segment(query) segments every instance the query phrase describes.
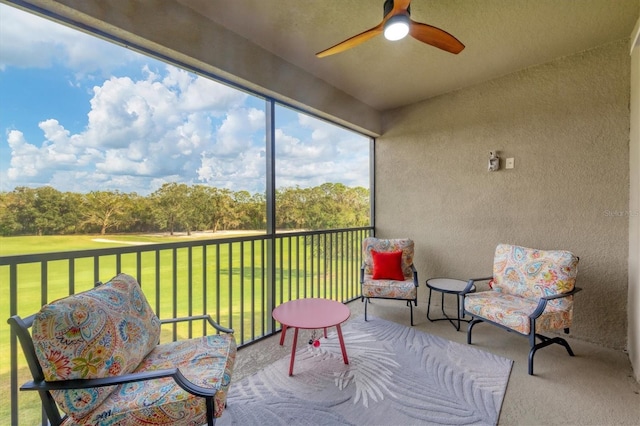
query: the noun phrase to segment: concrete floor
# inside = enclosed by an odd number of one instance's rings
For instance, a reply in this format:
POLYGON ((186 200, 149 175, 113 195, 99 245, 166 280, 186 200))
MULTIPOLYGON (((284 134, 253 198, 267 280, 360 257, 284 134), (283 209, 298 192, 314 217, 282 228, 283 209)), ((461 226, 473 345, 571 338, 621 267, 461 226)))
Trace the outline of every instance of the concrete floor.
MULTIPOLYGON (((571 358, 563 347, 555 345, 536 351, 534 367, 535 376, 527 375, 528 339, 486 324, 479 324, 474 327, 473 336, 474 345, 489 352, 508 358, 514 361, 499 421, 499 425, 640 425, 640 385, 634 378, 630 362, 626 353, 605 348, 578 340, 567 338, 576 356, 571 358)), ((289 333, 284 346, 279 346, 279 334, 240 349, 234 371, 234 382, 281 358, 289 356, 293 334, 289 333)), ((429 322, 426 317, 426 301, 419 300, 418 307, 414 309, 414 321, 416 329, 454 341, 466 344, 466 323, 458 333, 448 321, 429 322)), ((409 326, 409 310, 402 301, 374 300, 367 311, 371 315, 409 326)), ((350 320, 363 320, 364 304, 358 300, 348 304, 352 313, 350 320)), ((311 331, 300 330, 299 346, 307 344, 311 331)), ((432 314, 439 313, 439 305, 433 302, 432 314)))

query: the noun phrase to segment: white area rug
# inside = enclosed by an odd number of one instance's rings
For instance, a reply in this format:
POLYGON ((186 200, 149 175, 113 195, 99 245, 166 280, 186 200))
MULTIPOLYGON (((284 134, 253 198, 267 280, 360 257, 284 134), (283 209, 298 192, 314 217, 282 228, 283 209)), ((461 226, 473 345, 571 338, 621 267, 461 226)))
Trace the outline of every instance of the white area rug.
MULTIPOLYGON (((232 385, 228 395, 228 406, 216 425, 419 425, 432 424, 463 425, 474 424, 491 425, 497 423, 512 365, 512 361, 467 345, 456 343, 395 323, 372 317, 366 323, 361 316, 345 324, 342 329, 350 365, 344 365, 335 328, 331 328, 327 339, 322 338, 318 349, 310 345, 297 351, 293 377, 288 376, 289 355, 263 370, 232 385)), ((293 333, 291 329, 284 344, 290 346, 293 333)))

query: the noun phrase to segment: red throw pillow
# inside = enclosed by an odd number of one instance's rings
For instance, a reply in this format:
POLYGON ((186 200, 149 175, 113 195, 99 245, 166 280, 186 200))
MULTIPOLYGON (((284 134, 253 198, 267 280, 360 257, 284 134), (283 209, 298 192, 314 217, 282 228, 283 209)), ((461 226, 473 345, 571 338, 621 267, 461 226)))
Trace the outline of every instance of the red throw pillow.
POLYGON ((371 251, 373 262, 373 279, 389 279, 393 280, 404 281, 404 276, 401 265, 402 257, 402 251, 390 252, 377 252, 373 250, 371 251))

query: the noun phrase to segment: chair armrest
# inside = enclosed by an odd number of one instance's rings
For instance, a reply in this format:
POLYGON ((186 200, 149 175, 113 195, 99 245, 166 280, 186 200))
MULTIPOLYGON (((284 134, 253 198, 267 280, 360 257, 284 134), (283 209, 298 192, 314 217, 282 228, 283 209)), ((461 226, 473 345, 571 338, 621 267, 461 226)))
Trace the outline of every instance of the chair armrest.
POLYGON ((410 266, 413 276, 414 284, 416 288, 419 286, 418 279, 418 274, 416 269, 413 263, 410 266))
POLYGON ((218 391, 220 387, 211 388, 203 387, 195 384, 188 380, 177 368, 127 374, 109 377, 93 379, 78 379, 58 381, 30 381, 21 386, 20 390, 28 391, 29 390, 41 391, 64 390, 80 389, 119 385, 134 382, 152 380, 170 377, 183 389, 189 393, 200 397, 209 398, 213 397, 218 391))
POLYGON ((574 289, 566 293, 560 293, 552 295, 546 296, 541 297, 536 308, 529 316, 529 318, 534 319, 538 318, 544 311, 546 307, 548 301, 573 295, 582 290, 582 288, 578 287, 574 287, 574 289))
POLYGON ((565 293, 560 293, 553 295, 546 296, 542 297, 544 299, 548 301, 551 300, 566 297, 574 294, 580 291, 582 291, 582 288, 577 287, 573 287, 575 288, 569 292, 565 293))
POLYGON ((175 318, 165 319, 160 320, 160 324, 165 324, 181 322, 189 321, 204 320, 214 327, 218 331, 231 334, 234 333, 234 329, 227 328, 220 325, 215 321, 214 321, 210 315, 200 315, 196 316, 192 316, 175 318))
POLYGON ((471 292, 471 290, 475 284, 475 282, 484 281, 488 281, 492 279, 493 278, 491 275, 490 277, 476 278, 469 279, 465 288, 460 293, 461 297, 471 292))

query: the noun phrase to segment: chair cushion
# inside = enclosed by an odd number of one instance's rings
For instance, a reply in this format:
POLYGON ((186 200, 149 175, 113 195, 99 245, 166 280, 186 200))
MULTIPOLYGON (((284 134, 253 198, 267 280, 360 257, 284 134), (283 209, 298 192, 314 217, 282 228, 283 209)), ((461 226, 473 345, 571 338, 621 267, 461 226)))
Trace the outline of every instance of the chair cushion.
MULTIPOLYGON (((577 273, 578 258, 570 252, 562 250, 540 250, 505 244, 500 244, 496 247, 493 269, 493 289, 499 292, 527 298, 536 302, 540 297, 568 292, 574 289, 577 273)), ((560 309, 564 304, 566 309, 570 301, 566 298, 560 298, 549 303, 560 309)))
POLYGON ((383 298, 410 300, 415 300, 417 297, 417 289, 412 278, 408 278, 402 281, 394 280, 388 280, 384 279, 380 280, 374 280, 371 275, 365 275, 362 285, 362 297, 383 298))
POLYGON ((402 251, 386 252, 378 252, 372 249, 371 253, 373 262, 373 279, 386 279, 403 281, 404 277, 401 265, 402 257, 402 251))
MULTIPOLYGON (((136 280, 129 275, 121 274, 99 287, 58 300, 44 306, 35 317, 32 328, 32 338, 38 360, 47 381, 89 378, 100 378, 133 372, 144 358, 157 344, 160 333, 160 322, 149 305, 136 280)), ((73 390, 53 391, 52 395, 64 412, 77 418, 83 417, 104 401, 116 387, 107 387, 73 390)))
MULTIPOLYGON (((536 301, 491 290, 466 295, 464 299, 464 309, 477 317, 483 318, 523 334, 527 335, 531 331, 529 316, 538 305, 536 301)), ((559 308, 548 303, 542 315, 536 321, 536 331, 545 330, 558 330, 571 327, 572 318, 572 309, 559 308)), ((573 303, 573 296, 564 297, 569 305, 573 303)))
MULTIPOLYGON (((207 423, 205 400, 187 392, 169 378, 120 385, 94 412, 81 419, 74 418, 75 424, 116 424, 120 426, 135 425, 201 425, 207 423)), ((214 417, 220 417, 225 407, 227 393, 230 383, 237 351, 235 340, 233 334, 220 334, 159 345, 145 358, 135 372, 147 371, 171 368, 178 368, 185 377, 195 384, 203 387, 220 389, 214 399, 214 417)))
POLYGON ((407 278, 412 277, 413 273, 411 267, 413 263, 414 251, 414 242, 410 239, 380 239, 372 237, 364 238, 362 243, 363 255, 364 271, 366 275, 372 275, 374 265, 371 251, 382 252, 387 252, 402 251, 402 265, 403 276, 407 278))

